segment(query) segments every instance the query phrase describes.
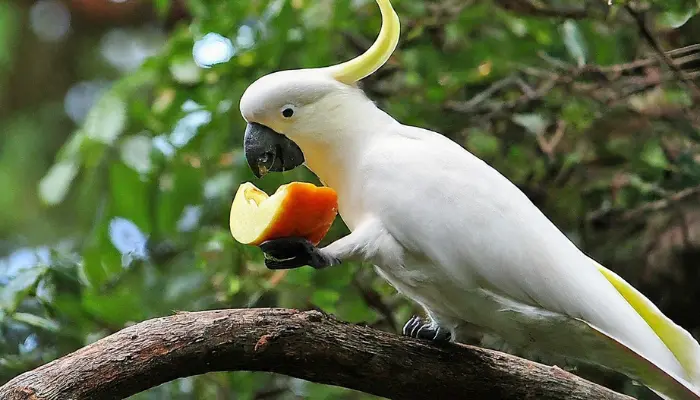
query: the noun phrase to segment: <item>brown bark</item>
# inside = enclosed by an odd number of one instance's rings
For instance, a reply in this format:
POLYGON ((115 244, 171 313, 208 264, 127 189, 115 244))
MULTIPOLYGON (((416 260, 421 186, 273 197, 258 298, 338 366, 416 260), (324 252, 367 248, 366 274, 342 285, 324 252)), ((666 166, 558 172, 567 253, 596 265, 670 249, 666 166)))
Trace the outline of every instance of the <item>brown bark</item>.
POLYGON ((630 399, 555 367, 549 367, 502 353, 456 344, 437 345, 339 321, 316 311, 302 312, 284 309, 237 309, 185 313, 149 320, 133 325, 64 357, 18 376, 0 388, 0 400, 41 400, 120 399, 177 378, 215 371, 270 371, 321 383, 342 386, 393 399, 443 398, 458 399, 616 399, 630 399))

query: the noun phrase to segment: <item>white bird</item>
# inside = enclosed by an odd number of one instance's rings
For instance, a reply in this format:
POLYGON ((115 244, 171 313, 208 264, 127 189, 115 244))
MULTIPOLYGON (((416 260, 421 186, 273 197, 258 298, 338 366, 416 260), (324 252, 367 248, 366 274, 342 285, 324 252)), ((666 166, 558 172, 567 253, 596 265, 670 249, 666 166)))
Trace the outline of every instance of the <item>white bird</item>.
POLYGON ((338 194, 340 215, 352 233, 321 249, 300 238, 277 239, 261 244, 268 268, 327 267, 350 259, 371 262, 379 274, 399 291, 426 309, 428 321, 413 317, 404 328, 405 335, 432 340, 457 340, 472 331, 497 336, 513 348, 545 355, 568 357, 620 371, 668 399, 700 399, 700 344, 685 330, 673 322, 631 285, 584 254, 507 178, 457 144, 436 132, 401 124, 370 101, 355 83, 379 69, 392 54, 399 40, 399 19, 388 0, 377 0, 383 19, 378 39, 362 56, 331 67, 280 71, 258 78, 243 94, 239 108, 247 124, 243 148, 250 167, 259 178, 268 171, 285 171, 304 164, 338 194))

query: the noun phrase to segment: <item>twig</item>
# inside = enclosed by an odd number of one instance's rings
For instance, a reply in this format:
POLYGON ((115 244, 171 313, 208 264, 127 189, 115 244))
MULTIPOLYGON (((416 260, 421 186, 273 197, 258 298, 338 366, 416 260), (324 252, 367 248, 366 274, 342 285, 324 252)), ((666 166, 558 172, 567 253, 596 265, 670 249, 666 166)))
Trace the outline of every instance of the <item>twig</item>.
POLYGON ((676 49, 670 50, 666 52, 669 56, 673 56, 682 55, 700 50, 700 43, 696 44, 686 46, 676 49))
POLYGON ((587 18, 591 16, 585 8, 564 8, 548 7, 531 0, 496 0, 495 3, 500 7, 506 10, 529 16, 568 19, 576 19, 578 20, 587 18))
MULTIPOLYGON (((635 208, 619 213, 617 219, 621 221, 628 221, 633 220, 643 215, 648 213, 661 211, 688 199, 693 196, 700 195, 700 185, 681 190, 661 199, 643 204, 635 208)), ((587 216, 587 221, 594 221, 619 212, 619 210, 611 209, 603 209, 591 212, 587 216)))
POLYGON ((474 110, 479 105, 499 91, 516 82, 513 76, 510 76, 497 81, 486 89, 472 97, 470 100, 463 102, 452 102, 447 104, 449 108, 454 111, 466 113, 474 110))
POLYGON ((521 89, 525 96, 534 97, 536 96, 536 91, 530 86, 521 78, 519 77, 515 77, 515 82, 521 89))
MULTIPOLYGON (((636 60, 628 63, 618 64, 598 67, 589 65, 588 68, 597 68, 600 72, 607 73, 611 73, 618 75, 634 69, 653 66, 659 64, 658 56, 657 58, 649 58, 636 60)), ((685 48, 677 49, 666 52, 670 57, 679 57, 673 59, 672 62, 679 67, 684 64, 692 62, 700 59, 700 52, 674 53, 675 50, 679 50, 696 47, 697 46, 688 46, 685 48)), ((700 51, 700 45, 696 48, 700 51)))
POLYGON ((538 51, 537 54, 542 60, 548 63, 554 67, 565 71, 569 71, 575 68, 572 65, 564 61, 557 58, 551 56, 543 51, 538 51))
POLYGON ((537 141, 540 148, 542 152, 546 154, 550 160, 554 160, 554 151, 556 147, 559 143, 563 137, 566 127, 566 122, 563 120, 558 120, 556 130, 555 132, 549 140, 545 139, 543 135, 537 135, 537 141))
MULTIPOLYGON (((610 106, 626 99, 630 96, 653 89, 665 82, 677 78, 674 71, 663 74, 632 74, 633 70, 660 64, 657 58, 648 58, 627 63, 603 66, 589 64, 581 67, 577 67, 549 56, 545 53, 539 53, 540 58, 552 66, 554 71, 525 66, 520 67, 519 72, 543 80, 535 90, 517 75, 512 75, 497 81, 485 90, 466 101, 447 101, 444 106, 445 110, 470 114, 484 114, 486 119, 522 108, 531 102, 540 100, 557 86, 568 85, 569 90, 587 95, 606 106, 610 106), (523 94, 515 100, 485 103, 497 93, 512 84, 517 85, 523 94)), ((700 49, 700 44, 668 51, 669 56, 678 57, 673 61, 676 66, 700 60, 700 53, 692 53, 700 49)), ((700 71, 686 71, 683 75, 691 81, 700 76, 700 71)), ((686 116, 692 116, 686 109, 686 116)))
POLYGON ((669 56, 663 49, 647 26, 645 20, 643 13, 636 11, 631 5, 627 4, 625 6, 626 11, 635 19, 640 33, 664 63, 667 66, 675 73, 680 81, 684 83, 691 92, 693 97, 696 101, 700 99, 700 89, 692 80, 688 78, 676 63, 669 56))

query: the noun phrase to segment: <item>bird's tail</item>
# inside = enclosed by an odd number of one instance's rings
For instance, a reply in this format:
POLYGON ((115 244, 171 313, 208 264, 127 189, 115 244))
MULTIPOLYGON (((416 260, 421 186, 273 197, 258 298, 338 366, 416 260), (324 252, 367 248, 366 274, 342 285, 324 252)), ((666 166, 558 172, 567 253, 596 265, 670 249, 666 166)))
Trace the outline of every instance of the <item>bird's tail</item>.
MULTIPOLYGON (((644 320, 671 352, 683 369, 683 377, 671 371, 667 371, 657 365, 646 373, 641 373, 640 381, 666 399, 675 399, 676 397, 668 397, 669 394, 682 392, 688 395, 681 398, 689 398, 700 399, 700 344, 690 333, 669 319, 647 298, 619 276, 593 260, 591 260, 605 277, 644 320), (659 376, 658 372, 662 372, 666 377, 659 376), (674 385, 679 390, 673 390, 674 385), (661 371, 653 371, 657 368, 661 371)), ((653 360, 646 360, 653 364, 653 360)))

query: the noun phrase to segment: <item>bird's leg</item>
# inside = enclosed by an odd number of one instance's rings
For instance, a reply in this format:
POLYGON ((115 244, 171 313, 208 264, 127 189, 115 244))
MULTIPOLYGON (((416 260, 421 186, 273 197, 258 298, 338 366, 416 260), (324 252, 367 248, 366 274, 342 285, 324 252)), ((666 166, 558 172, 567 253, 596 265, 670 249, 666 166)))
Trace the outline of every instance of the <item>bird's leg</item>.
POLYGON ((259 245, 265 256, 265 265, 270 269, 293 269, 307 265, 317 269, 325 268, 334 265, 340 264, 340 259, 318 248, 305 238, 295 237, 288 237, 265 241, 259 245))
POLYGON ((316 246, 306 239, 297 237, 280 238, 263 242, 259 246, 265 254, 265 265, 271 269, 293 269, 307 265, 317 269, 320 269, 339 264, 343 261, 354 259, 365 260, 373 256, 377 249, 376 243, 383 237, 385 230, 379 228, 373 219, 359 226, 351 233, 322 248, 316 246))
POLYGON ((447 342, 451 340, 451 332, 447 329, 440 326, 434 322, 426 322, 418 316, 414 316, 403 326, 402 334, 409 337, 428 340, 435 342, 447 342))

